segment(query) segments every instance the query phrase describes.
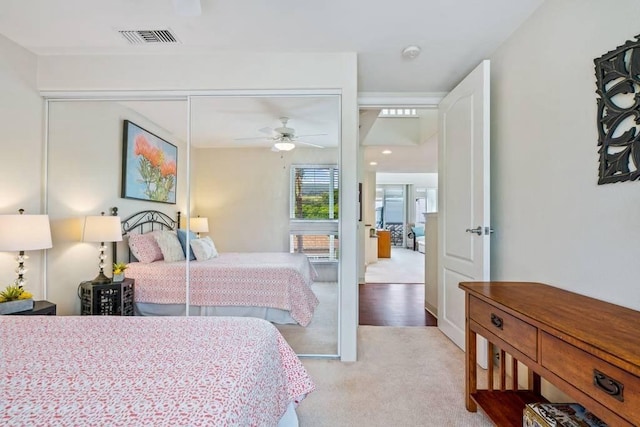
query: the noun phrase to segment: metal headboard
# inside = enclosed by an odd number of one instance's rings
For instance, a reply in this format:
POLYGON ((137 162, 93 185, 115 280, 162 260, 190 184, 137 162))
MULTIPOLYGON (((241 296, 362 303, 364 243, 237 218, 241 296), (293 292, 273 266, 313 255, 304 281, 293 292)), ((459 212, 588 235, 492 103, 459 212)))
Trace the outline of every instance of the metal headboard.
MULTIPOLYGON (((132 232, 143 233, 164 229, 173 230, 180 226, 181 212, 177 211, 177 219, 175 220, 166 214, 156 210, 145 210, 133 214, 121 221, 122 235, 126 236, 132 232)), ((113 259, 117 261, 117 249, 115 241, 113 244, 113 259)), ((119 208, 115 207, 111 209, 112 216, 117 216, 119 208)), ((130 251, 129 251, 128 259, 130 263, 132 260, 130 251)))

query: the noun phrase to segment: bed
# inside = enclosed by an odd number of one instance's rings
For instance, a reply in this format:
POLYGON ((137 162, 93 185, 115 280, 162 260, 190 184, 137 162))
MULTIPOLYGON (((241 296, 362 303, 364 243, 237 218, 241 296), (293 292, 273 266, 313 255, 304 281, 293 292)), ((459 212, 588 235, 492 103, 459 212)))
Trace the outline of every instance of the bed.
MULTIPOLYGON (((186 261, 168 262, 160 259, 152 262, 131 261, 124 275, 135 280, 135 311, 137 315, 185 315, 189 301, 189 314, 204 316, 237 316, 258 317, 280 324, 291 324, 308 325, 319 302, 312 289, 313 282, 317 277, 317 273, 306 255, 298 253, 250 253, 219 253, 216 257, 201 261, 191 260, 188 267, 189 287, 187 296, 187 274, 186 261)), ((123 234, 129 237, 159 230, 173 230, 179 222, 172 220, 164 214, 156 211, 142 211, 123 220, 123 234)))
POLYGON ((173 318, 101 316, 0 316, 0 424, 7 426, 46 425, 108 425, 112 426, 165 425, 250 425, 268 426, 297 425, 294 408, 315 386, 297 357, 273 325, 261 319, 248 318, 178 317, 173 318))

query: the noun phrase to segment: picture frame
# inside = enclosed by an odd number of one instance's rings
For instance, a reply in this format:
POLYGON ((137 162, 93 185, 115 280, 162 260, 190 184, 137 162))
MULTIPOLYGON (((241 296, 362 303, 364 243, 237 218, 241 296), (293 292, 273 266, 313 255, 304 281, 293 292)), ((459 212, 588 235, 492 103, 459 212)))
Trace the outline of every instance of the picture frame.
POLYGON ((177 147, 129 120, 124 120, 123 127, 122 176, 121 197, 125 198, 172 204, 176 204, 178 152, 177 147))

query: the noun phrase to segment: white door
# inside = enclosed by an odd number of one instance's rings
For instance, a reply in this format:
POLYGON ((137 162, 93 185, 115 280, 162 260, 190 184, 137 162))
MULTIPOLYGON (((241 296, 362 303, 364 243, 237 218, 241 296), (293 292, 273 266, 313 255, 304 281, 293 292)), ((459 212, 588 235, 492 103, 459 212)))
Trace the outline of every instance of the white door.
MULTIPOLYGON (((438 285, 438 327, 461 348, 465 349, 465 305, 464 292, 457 287, 460 281, 489 281, 490 256, 489 153, 490 118, 489 105, 489 81, 490 63, 486 59, 439 103, 439 190, 438 285)), ((486 341, 479 340, 478 362, 486 367, 486 341)))

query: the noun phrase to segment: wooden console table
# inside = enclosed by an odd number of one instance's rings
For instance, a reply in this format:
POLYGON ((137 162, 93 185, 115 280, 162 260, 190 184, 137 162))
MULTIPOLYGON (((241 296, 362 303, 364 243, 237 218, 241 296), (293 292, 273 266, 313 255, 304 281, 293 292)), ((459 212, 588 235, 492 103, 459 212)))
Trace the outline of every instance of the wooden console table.
POLYGON ((466 294, 466 408, 474 413, 479 405, 491 420, 499 426, 522 425, 522 412, 526 403, 545 400, 540 395, 542 377, 611 426, 623 426, 640 425, 640 312, 539 283, 515 282, 462 282, 459 286, 466 294), (477 335, 485 337, 489 342, 488 350, 487 389, 479 390, 476 347, 477 335), (518 387, 518 361, 527 366, 528 382, 526 389, 518 387), (505 371, 505 353, 511 356, 510 370, 514 373, 509 385, 505 371), (494 370, 493 362, 496 347, 500 351, 498 376, 494 370))

